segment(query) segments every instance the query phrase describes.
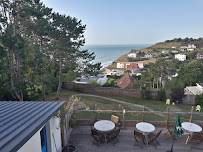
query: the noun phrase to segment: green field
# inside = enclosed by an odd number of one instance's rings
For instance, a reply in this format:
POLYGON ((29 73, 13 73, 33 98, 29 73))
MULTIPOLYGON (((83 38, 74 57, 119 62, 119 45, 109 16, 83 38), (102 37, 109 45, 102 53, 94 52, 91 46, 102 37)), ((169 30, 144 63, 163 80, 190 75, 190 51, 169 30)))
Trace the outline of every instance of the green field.
MULTIPOLYGON (((157 101, 140 99, 129 97, 118 96, 102 95, 97 95, 99 96, 117 100, 121 101, 125 101, 125 104, 118 103, 114 101, 112 101, 108 99, 103 99, 98 97, 86 96, 80 96, 80 102, 76 104, 82 105, 81 106, 81 110, 85 110, 85 106, 90 108, 92 110, 123 110, 124 107, 127 111, 143 111, 143 105, 146 107, 144 111, 154 110, 152 111, 157 111, 166 112, 167 108, 167 106, 164 101, 157 101)), ((62 89, 60 97, 60 101, 68 101, 70 97, 74 94, 85 94, 85 93, 62 89)), ((180 104, 179 104, 175 106, 170 106, 170 111, 175 112, 190 112, 192 106, 180 104)), ((166 115, 149 114, 145 114, 144 119, 146 121, 162 121, 166 120, 166 115)), ((125 116, 125 120, 141 120, 142 118, 142 114, 140 113, 126 113, 125 116)), ((119 115, 120 115, 122 119, 122 115, 114 112, 112 113, 99 113, 98 115, 98 119, 110 119, 110 118, 112 114, 119 115)), ((86 111, 88 112, 79 112, 79 110, 77 111, 79 119, 89 119, 93 113, 86 111)), ((193 121, 203 122, 203 116, 199 115, 193 115, 193 121)), ((190 114, 184 115, 181 114, 181 120, 184 121, 189 121, 190 118, 190 114)), ((51 93, 47 98, 47 100, 51 101, 55 100, 55 94, 57 93, 51 93)), ((174 121, 176 117, 176 114, 174 114, 169 116, 169 120, 174 121)))

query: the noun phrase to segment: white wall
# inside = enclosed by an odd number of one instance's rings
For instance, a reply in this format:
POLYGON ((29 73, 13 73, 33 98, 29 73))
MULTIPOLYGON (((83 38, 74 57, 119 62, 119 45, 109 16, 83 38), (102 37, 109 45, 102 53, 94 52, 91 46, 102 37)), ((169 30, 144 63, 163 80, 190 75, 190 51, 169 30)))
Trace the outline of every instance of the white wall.
POLYGON ((41 143, 40 132, 41 129, 36 133, 22 146, 17 152, 40 152, 42 151, 41 147, 41 143))
POLYGON ((61 135, 60 123, 60 119, 57 117, 52 117, 50 120, 50 127, 51 135, 50 133, 51 137, 51 140, 52 152, 60 152, 62 151, 61 135), (54 140, 55 138, 55 142, 54 144, 54 140), (55 148, 55 144, 56 142, 56 146, 55 148), (54 134, 54 138, 53 136, 54 134), (57 147, 57 151, 56 150, 57 147))
MULTIPOLYGON (((51 137, 51 148, 49 148, 51 152, 60 152, 62 151, 61 134, 60 124, 60 120, 59 118, 54 116, 49 120, 50 126, 50 136, 47 135, 47 138, 51 137), (54 140, 55 138, 55 142, 54 144, 54 140), (56 147, 55 145, 56 143, 56 147)), ((41 143, 40 132, 42 128, 40 128, 38 132, 36 132, 22 147, 16 152, 40 152, 42 151, 41 147, 41 143)))

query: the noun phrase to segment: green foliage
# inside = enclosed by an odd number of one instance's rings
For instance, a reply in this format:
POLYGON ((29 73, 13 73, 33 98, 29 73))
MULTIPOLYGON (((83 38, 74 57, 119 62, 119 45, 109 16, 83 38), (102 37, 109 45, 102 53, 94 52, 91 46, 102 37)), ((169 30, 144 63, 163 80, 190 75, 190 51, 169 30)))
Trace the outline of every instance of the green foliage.
POLYGON ((20 0, 16 1, 2 1, 0 7, 1 10, 5 10, 0 12, 0 58, 0 100, 35 100, 38 96, 43 95, 43 100, 46 100, 45 95, 56 90, 58 86, 58 92, 60 92, 61 85, 63 80, 68 81, 73 81, 78 75, 87 73, 96 74, 101 67, 100 63, 93 64, 95 63, 91 62, 95 59, 95 55, 87 50, 81 50, 80 47, 84 45, 85 42, 84 33, 86 26, 79 20, 75 18, 57 13, 52 11, 52 9, 47 7, 42 3, 38 1, 29 1, 20 0))
POLYGON ((104 87, 115 87, 115 79, 109 79, 104 85, 104 87))
POLYGON ((90 80, 90 84, 100 87, 102 85, 98 83, 97 82, 96 80, 92 80, 91 82, 90 80))
POLYGON ((143 89, 141 93, 142 93, 142 98, 145 99, 149 100, 152 99, 151 92, 149 89, 143 89))
POLYGON ((184 92, 182 89, 178 88, 175 88, 171 90, 171 95, 170 93, 171 99, 172 101, 177 103, 181 103, 183 98, 185 97, 184 92))
POLYGON ((131 89, 139 89, 139 86, 136 80, 132 83, 131 89))
POLYGON ((199 95, 196 95, 195 98, 195 106, 198 105, 199 105, 203 107, 203 94, 199 95))
POLYGON ((163 89, 159 90, 158 89, 158 93, 157 100, 160 101, 165 101, 166 97, 166 94, 165 90, 161 90, 163 89))
POLYGON ((203 81, 203 61, 201 60, 194 60, 192 61, 187 64, 182 66, 179 73, 178 79, 186 85, 184 86, 188 85, 192 85, 203 81))

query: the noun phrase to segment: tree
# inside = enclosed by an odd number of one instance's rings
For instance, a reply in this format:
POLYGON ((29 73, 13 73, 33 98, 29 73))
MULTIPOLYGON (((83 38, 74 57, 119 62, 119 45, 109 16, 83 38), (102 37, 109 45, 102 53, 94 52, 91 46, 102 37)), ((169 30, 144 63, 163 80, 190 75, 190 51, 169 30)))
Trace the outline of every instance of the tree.
POLYGON ((203 81, 203 61, 201 60, 195 60, 190 62, 186 65, 183 65, 180 70, 179 75, 178 77, 179 81, 183 82, 186 85, 192 85, 196 83, 201 82, 203 81))
POLYGON ((171 99, 172 101, 177 103, 181 103, 183 98, 184 98, 185 94, 184 96, 184 91, 183 90, 178 88, 175 88, 171 90, 171 95, 170 93, 171 99))

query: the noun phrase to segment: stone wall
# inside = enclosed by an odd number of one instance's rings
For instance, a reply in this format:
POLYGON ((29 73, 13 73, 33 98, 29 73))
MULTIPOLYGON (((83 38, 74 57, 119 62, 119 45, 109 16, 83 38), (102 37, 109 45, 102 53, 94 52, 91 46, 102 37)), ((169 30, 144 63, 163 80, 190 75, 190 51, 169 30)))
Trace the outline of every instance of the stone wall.
MULTIPOLYGON (((131 97, 140 98, 142 97, 141 90, 137 89, 125 89, 110 87, 98 87, 91 84, 79 84, 75 83, 63 82, 63 86, 62 87, 66 89, 74 90, 76 91, 89 93, 94 94, 102 94, 109 95, 122 96, 131 97)), ((194 105, 194 96, 190 95, 188 95, 183 99, 183 103, 186 104, 194 105)), ((156 91, 151 91, 151 95, 153 100, 156 100, 158 95, 158 92, 156 91)), ((167 92, 166 94, 166 98, 171 98, 170 96, 170 92, 167 92)))
POLYGON ((185 104, 194 105, 195 101, 195 96, 193 95, 186 95, 183 99, 182 103, 185 104))

